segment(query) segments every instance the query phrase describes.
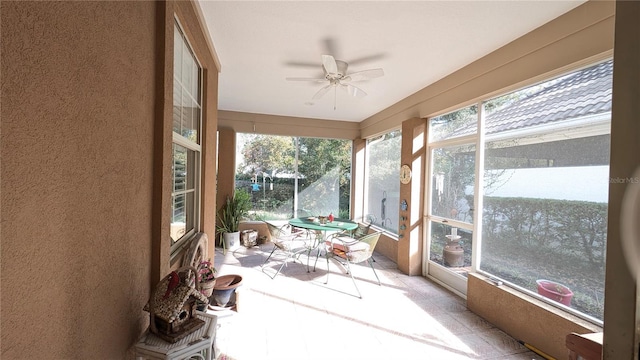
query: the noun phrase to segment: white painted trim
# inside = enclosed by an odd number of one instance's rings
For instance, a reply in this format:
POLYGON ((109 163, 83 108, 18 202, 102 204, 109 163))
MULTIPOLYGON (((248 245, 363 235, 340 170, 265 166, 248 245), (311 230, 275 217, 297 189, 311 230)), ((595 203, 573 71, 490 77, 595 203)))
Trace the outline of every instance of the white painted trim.
POLYGON ((429 269, 427 277, 450 290, 454 292, 460 296, 466 299, 467 289, 467 281, 466 277, 460 275, 455 273, 440 265, 433 262, 429 262, 429 269))

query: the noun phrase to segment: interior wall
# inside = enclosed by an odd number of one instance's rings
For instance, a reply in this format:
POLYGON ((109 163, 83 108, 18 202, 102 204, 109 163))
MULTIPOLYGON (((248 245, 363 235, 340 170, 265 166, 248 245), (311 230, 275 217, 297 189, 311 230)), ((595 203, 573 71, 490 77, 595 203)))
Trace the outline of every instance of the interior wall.
POLYGON ((398 263, 398 239, 390 237, 384 234, 382 234, 378 241, 377 246, 376 244, 375 252, 379 253, 396 263, 398 263))
POLYGON ((366 148, 366 140, 360 138, 353 140, 352 145, 351 179, 351 198, 350 211, 351 219, 360 220, 364 218, 365 187, 364 178, 365 180, 366 148))
POLYGON ((225 127, 219 127, 218 132, 219 141, 218 146, 219 157, 218 160, 218 179, 217 202, 217 209, 223 206, 226 202, 227 197, 231 197, 234 195, 235 187, 235 181, 236 143, 236 133, 233 129, 225 127))
POLYGON ((220 127, 229 128, 242 133, 253 133, 274 135, 311 137, 344 139, 353 140, 360 136, 359 124, 355 122, 324 120, 320 119, 302 118, 271 115, 226 111, 219 111, 219 123, 220 127))
POLYGON ((1 177, 2 246, 1 261, 1 358, 6 359, 60 359, 83 358, 121 359, 129 357, 127 351, 146 327, 148 315, 141 310, 150 293, 154 121, 155 113, 156 2, 47 2, 1 1, 0 6, 2 42, 1 177))
MULTIPOLYGON (((209 239, 213 240, 215 237, 217 198, 217 153, 218 149, 217 138, 217 119, 218 85, 218 73, 216 69, 205 71, 205 95, 206 107, 203 116, 203 131, 205 138, 205 143, 203 149, 203 156, 202 165, 203 169, 202 176, 203 180, 202 185, 202 203, 201 230, 208 235, 209 239)), ((208 253, 213 262, 214 256, 215 247, 213 242, 209 240, 208 253)))
MULTIPOLYGON (((468 277, 467 307, 472 311, 518 340, 531 345, 556 359, 565 359, 569 357, 565 343, 565 336, 573 332, 581 334, 602 331, 599 327, 559 310, 554 307, 506 286, 497 286, 480 275, 471 273, 468 277)), ((628 357, 619 357, 615 359, 631 359, 628 357)))
POLYGON ((422 271, 423 233, 424 223, 423 219, 424 211, 424 190, 425 174, 426 120, 418 118, 413 118, 402 123, 402 138, 401 161, 402 165, 408 165, 412 170, 412 177, 409 183, 400 185, 400 194, 399 213, 401 221, 399 226, 405 226, 405 229, 398 229, 397 262, 399 270, 410 275, 420 275, 422 271), (405 200, 407 204, 407 209, 403 210, 401 204, 405 200))
MULTIPOLYGON (((622 199, 628 187, 639 186, 640 179, 633 177, 635 169, 640 167, 640 91, 640 22, 640 1, 617 1, 616 6, 614 66, 613 77, 610 178, 627 179, 623 182, 611 182, 609 191, 606 264, 604 320, 605 324, 603 342, 604 360, 626 359, 638 359, 638 307, 637 284, 624 258, 625 252, 630 252, 622 246, 620 226, 622 199)), ((638 215, 635 216, 636 229, 640 229, 637 225, 638 215)), ((640 259, 635 259, 636 264, 640 259)))
POLYGON ((3 2, 0 9, 2 32, 2 176, 1 180, 2 218, 2 357, 62 359, 73 358, 133 359, 132 345, 148 325, 148 314, 142 310, 153 287, 171 266, 168 237, 170 217, 173 62, 173 30, 175 17, 179 18, 191 45, 204 70, 203 155, 202 211, 201 228, 208 233, 215 225, 215 182, 218 63, 193 2, 3 2))

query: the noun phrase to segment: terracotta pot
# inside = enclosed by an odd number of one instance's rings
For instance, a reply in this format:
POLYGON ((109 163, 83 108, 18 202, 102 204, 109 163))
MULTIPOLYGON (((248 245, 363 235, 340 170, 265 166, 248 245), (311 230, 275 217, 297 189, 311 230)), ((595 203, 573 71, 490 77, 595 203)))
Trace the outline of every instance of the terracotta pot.
POLYGON ((571 306, 571 302, 573 294, 573 292, 566 286, 556 282, 548 280, 541 280, 536 280, 538 293, 543 296, 567 306, 571 306))
POLYGON ((230 274, 221 276, 216 279, 216 284, 213 290, 213 297, 217 305, 221 307, 226 307, 231 297, 234 293, 237 287, 242 284, 242 278, 240 275, 230 274))
POLYGON ((209 297, 212 295, 214 287, 216 283, 216 279, 215 279, 208 281, 204 282, 200 282, 199 286, 199 290, 204 296, 209 297))

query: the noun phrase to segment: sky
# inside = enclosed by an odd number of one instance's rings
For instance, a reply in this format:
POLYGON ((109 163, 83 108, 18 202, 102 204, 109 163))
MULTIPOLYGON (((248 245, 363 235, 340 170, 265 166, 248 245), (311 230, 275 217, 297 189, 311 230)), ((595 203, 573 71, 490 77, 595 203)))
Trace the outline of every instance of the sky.
POLYGON ((584 167, 559 167, 516 169, 507 170, 499 179, 493 187, 485 190, 485 196, 508 197, 519 197, 602 202, 608 202, 609 166, 586 166, 584 167))

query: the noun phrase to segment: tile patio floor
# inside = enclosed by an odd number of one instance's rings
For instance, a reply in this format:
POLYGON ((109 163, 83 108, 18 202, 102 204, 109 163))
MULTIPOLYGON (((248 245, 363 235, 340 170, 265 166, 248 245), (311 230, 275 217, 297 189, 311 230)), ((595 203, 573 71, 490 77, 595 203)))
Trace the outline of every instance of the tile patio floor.
MULTIPOLYGON (((354 266, 353 270, 363 297, 358 299, 351 279, 341 266, 331 260, 329 282, 325 284, 327 272, 326 260, 321 257, 315 272, 307 273, 306 264, 289 263, 274 280, 260 269, 273 245, 265 244, 249 249, 243 248, 224 254, 216 248, 215 264, 219 275, 234 273, 243 276, 243 284, 238 290, 238 312, 216 311, 220 315, 217 339, 218 359, 254 360, 369 359, 397 359, 452 360, 464 359, 545 360, 468 310, 465 300, 423 277, 403 275, 397 268, 396 264, 380 254, 375 254, 375 267, 383 286, 377 286, 374 274, 366 264, 354 266)), ((281 262, 272 258, 263 271, 273 275, 281 262)), ((305 263, 306 256, 300 258, 305 263)))

